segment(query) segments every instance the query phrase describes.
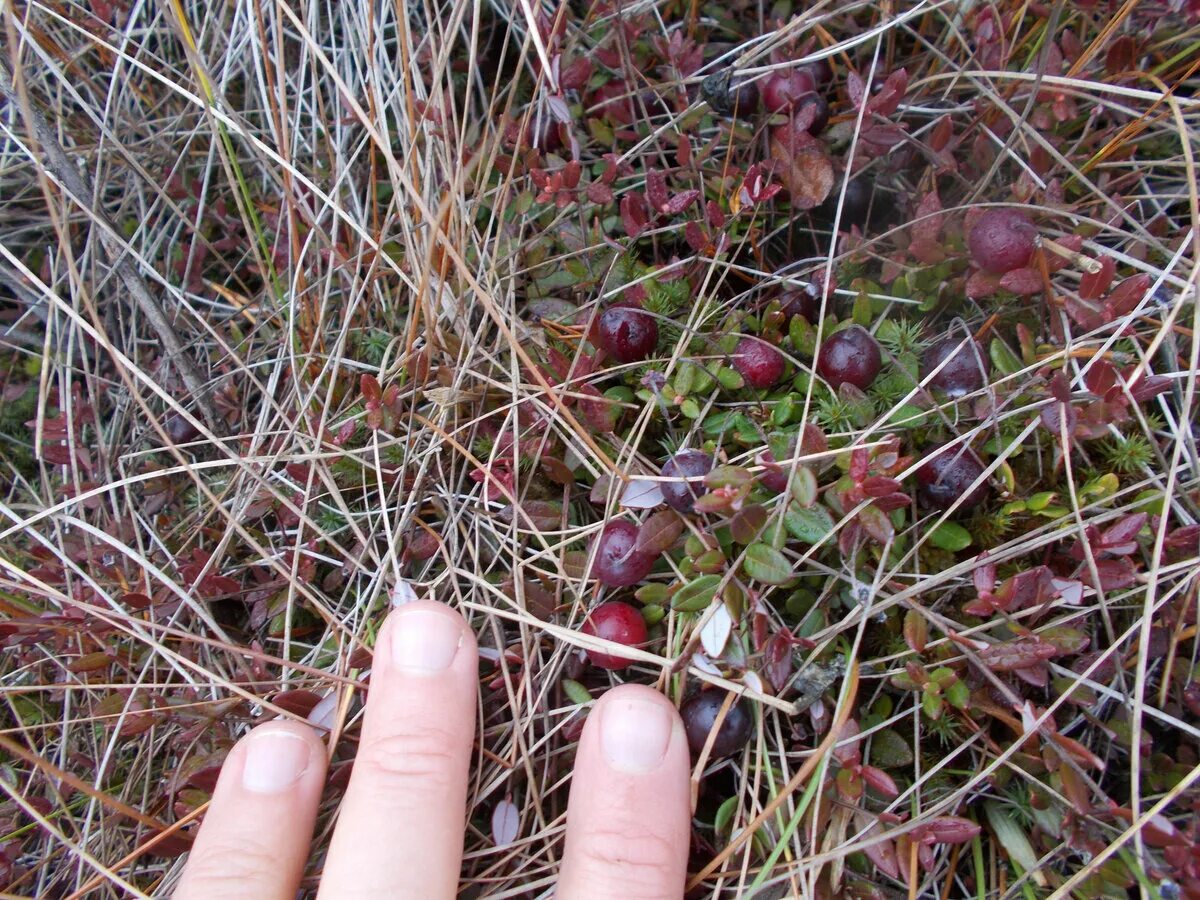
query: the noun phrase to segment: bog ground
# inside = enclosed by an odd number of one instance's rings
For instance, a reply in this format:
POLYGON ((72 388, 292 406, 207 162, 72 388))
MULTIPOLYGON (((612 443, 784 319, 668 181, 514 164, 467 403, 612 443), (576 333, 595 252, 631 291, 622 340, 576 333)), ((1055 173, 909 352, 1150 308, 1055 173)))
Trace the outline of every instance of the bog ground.
POLYGON ((791 3, 627 2, 165 3, 69 2, 0 4, 0 886, 16 897, 168 895, 227 748, 257 720, 296 715, 330 730, 332 773, 306 885, 316 885, 334 811, 354 758, 375 633, 391 597, 433 596, 462 609, 479 636, 481 710, 461 888, 466 897, 548 897, 557 870, 574 747, 591 701, 618 681, 652 684, 684 709, 695 766, 689 897, 1200 897, 1200 662, 1196 637, 1200 510, 1196 409, 1200 9, 1194 1, 791 3))

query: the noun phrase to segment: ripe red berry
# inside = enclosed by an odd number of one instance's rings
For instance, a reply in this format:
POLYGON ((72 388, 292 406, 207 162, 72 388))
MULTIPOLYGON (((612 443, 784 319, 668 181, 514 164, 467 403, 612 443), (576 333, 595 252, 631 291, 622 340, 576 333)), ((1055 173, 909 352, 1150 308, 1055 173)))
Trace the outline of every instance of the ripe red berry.
POLYGON ((755 81, 747 80, 727 68, 706 78, 702 83, 700 92, 703 99, 717 112, 723 115, 734 115, 744 118, 752 117, 758 111, 760 96, 759 86, 755 81))
POLYGON ((773 71, 761 80, 761 96, 764 107, 771 113, 783 112, 793 108, 802 97, 815 92, 816 84, 813 73, 804 67, 773 71))
MULTIPOLYGON (((628 603, 614 601, 602 604, 591 612, 582 627, 582 632, 613 642, 635 647, 645 644, 648 635, 646 624, 639 611, 628 603)), ((633 660, 616 655, 588 649, 587 654, 592 665, 609 670, 622 670, 633 664, 633 660)))
POLYGON ((735 348, 732 362, 734 367, 751 387, 765 389, 774 385, 782 378, 785 368, 785 359, 779 350, 761 339, 747 336, 740 339, 735 348))
POLYGON ((592 574, 606 587, 626 587, 642 581, 649 573, 653 566, 655 556, 634 549, 639 528, 625 519, 618 519, 607 524, 599 534, 592 574))
POLYGON ((992 209, 983 213, 972 227, 968 237, 968 244, 972 261, 983 270, 996 274, 1001 274, 1026 266, 1031 259, 1035 246, 1036 228, 1024 214, 1012 209, 992 209))
POLYGON ((170 416, 165 423, 165 429, 173 444, 182 444, 194 441, 200 437, 200 431, 190 422, 180 414, 176 413, 170 416))
POLYGON ((859 326, 855 325, 834 334, 824 340, 820 348, 816 363, 816 371, 836 390, 842 383, 849 383, 864 391, 875 380, 882 366, 882 354, 878 344, 868 331, 859 326))
POLYGON ((679 512, 692 512, 694 502, 709 491, 701 479, 712 469, 714 461, 710 455, 702 451, 693 449, 686 449, 678 452, 663 464, 661 474, 665 477, 695 479, 686 481, 660 482, 660 488, 666 503, 679 512))
POLYGON ((658 336, 658 327, 654 317, 645 312, 628 307, 613 307, 602 313, 597 324, 597 342, 607 353, 622 363, 636 362, 647 358, 656 348, 658 336))
MULTIPOLYGON (((724 701, 724 692, 717 690, 705 690, 693 694, 682 706, 680 711, 690 749, 697 755, 703 750, 724 701)), ((713 742, 710 752, 710 758, 715 759, 732 755, 744 747, 752 734, 753 719, 745 701, 737 701, 729 709, 713 742)))
POLYGON ((800 315, 811 323, 815 323, 820 313, 820 297, 817 286, 810 284, 803 288, 786 290, 779 297, 781 310, 786 317, 790 318, 796 315, 800 315))
POLYGON ((972 450, 960 444, 952 446, 941 446, 931 449, 928 459, 917 469, 918 495, 924 505, 945 510, 962 497, 961 507, 969 508, 980 503, 987 497, 989 490, 987 482, 983 481, 972 489, 972 485, 983 475, 986 467, 972 450))
POLYGON ((928 386, 945 394, 951 398, 957 398, 981 389, 987 382, 990 369, 990 362, 977 342, 971 338, 949 337, 929 347, 923 355, 921 369, 923 377, 927 377, 941 366, 940 370, 927 381, 928 386))

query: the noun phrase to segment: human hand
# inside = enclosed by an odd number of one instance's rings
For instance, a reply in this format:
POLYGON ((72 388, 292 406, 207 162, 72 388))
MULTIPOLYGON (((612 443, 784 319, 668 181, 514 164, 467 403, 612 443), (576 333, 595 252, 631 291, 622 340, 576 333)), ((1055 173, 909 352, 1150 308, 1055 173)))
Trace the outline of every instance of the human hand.
MULTIPOLYGON (((478 698, 478 662, 475 638, 458 613, 435 601, 416 601, 393 610, 378 635, 358 752, 321 875, 319 897, 444 898, 456 894, 463 848, 468 778, 478 698)), ((578 747, 568 805, 566 839, 556 896, 591 900, 681 897, 690 837, 689 756, 681 720, 669 700, 646 686, 626 685, 607 692, 589 713, 578 747)), ((230 751, 175 896, 179 900, 202 898, 293 898, 303 874, 326 772, 327 751, 316 731, 305 724, 276 720, 255 728, 230 751)))

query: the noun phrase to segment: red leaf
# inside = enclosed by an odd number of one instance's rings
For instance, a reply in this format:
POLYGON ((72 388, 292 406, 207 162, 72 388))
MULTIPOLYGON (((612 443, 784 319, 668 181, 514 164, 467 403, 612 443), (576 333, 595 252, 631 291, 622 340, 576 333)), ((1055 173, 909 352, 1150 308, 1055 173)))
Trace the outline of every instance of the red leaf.
POLYGON ((705 212, 707 223, 711 228, 718 229, 723 228, 726 222, 726 217, 720 206, 716 201, 710 200, 705 204, 705 212))
POLYGON ((1101 539, 1101 546, 1104 551, 1117 555, 1129 555, 1137 550, 1136 537, 1145 525, 1148 519, 1148 514, 1143 512, 1124 517, 1115 524, 1102 532, 1101 539))
POLYGON ((865 479, 862 484, 862 489, 867 496, 874 498, 880 498, 902 490, 902 485, 895 479, 882 476, 872 476, 865 479))
POLYGON ((685 224, 684 233, 685 241, 692 250, 698 254, 702 253, 708 248, 709 244, 707 236, 697 222, 690 221, 685 224))
POLYGON ((1043 282, 1041 273, 1034 269, 1026 267, 1012 270, 1000 276, 999 287, 1021 296, 1027 296, 1039 293, 1043 290, 1043 282))
POLYGON ((1106 360, 1101 359, 1095 361, 1088 369, 1084 376, 1084 382, 1089 391, 1099 397, 1104 398, 1110 390, 1118 386, 1118 377, 1116 369, 1106 360))
POLYGON ((697 189, 690 189, 673 195, 667 203, 663 206, 661 211, 669 215, 674 215, 682 212, 694 203, 701 195, 701 191, 697 189))
POLYGON ((590 202, 602 205, 612 202, 613 198, 613 193, 610 186, 601 182, 593 181, 588 184, 586 190, 586 195, 590 202))
POLYGON ((936 818, 916 828, 912 833, 914 839, 926 844, 933 843, 964 843, 974 839, 981 831, 980 826, 971 820, 960 817, 948 816, 936 818))
POLYGON ((953 134, 953 124, 950 115, 945 115, 938 120, 931 132, 929 140, 930 147, 936 152, 940 152, 946 148, 953 134))
POLYGON ((1086 273, 1082 275, 1079 287, 1079 294, 1081 298, 1092 300, 1100 298, 1108 289, 1112 282, 1115 271, 1115 262, 1112 257, 1104 256, 1099 260, 1100 270, 1095 273, 1086 273))
POLYGON ((998 290, 1000 285, 1000 277, 981 269, 972 273, 967 282, 965 288, 968 298, 975 299, 982 299, 990 296, 998 290))
POLYGON ((1055 645, 1034 638, 1020 638, 993 645, 979 652, 980 660, 995 672, 1007 672, 1021 669, 1054 657, 1060 652, 1055 645))
POLYGON ((584 56, 574 60, 561 70, 559 82, 564 89, 571 90, 581 90, 586 86, 593 72, 593 65, 590 57, 584 56))
MULTIPOLYGON (((1134 584, 1137 580, 1136 570, 1127 556, 1116 559, 1100 560, 1096 561, 1096 571, 1099 577, 1099 588, 1105 591, 1119 590, 1134 584)), ((1090 581, 1091 577, 1090 569, 1085 569, 1082 575, 1090 581)))
POLYGON ((1140 403, 1166 392, 1170 390, 1172 385, 1172 379, 1165 376, 1152 376, 1143 376, 1129 385, 1129 393, 1135 401, 1140 403))
POLYGON ((631 193, 623 197, 620 204, 620 211, 624 227, 628 237, 637 238, 649 223, 649 215, 645 200, 641 194, 631 193))
POLYGON ((870 111, 883 116, 891 115, 897 109, 907 90, 908 80, 907 71, 902 68, 889 75, 876 95, 872 97, 869 103, 870 111))
POLYGON ((877 792, 889 798, 898 797, 899 791, 894 780, 886 772, 872 766, 862 766, 861 775, 864 781, 877 792))
POLYGON ((659 170, 650 170, 646 176, 646 187, 645 194, 651 208, 657 211, 665 211, 669 198, 669 194, 665 174, 659 170))
POLYGON ((1116 317, 1122 316, 1134 310, 1145 296, 1151 283, 1150 275, 1142 273, 1126 279, 1119 284, 1110 294, 1105 303, 1105 307, 1112 316, 1116 317))
POLYGON ((360 389, 367 409, 377 408, 381 402, 382 398, 382 391, 378 380, 372 374, 363 374, 360 379, 360 389))
POLYGON ((862 78, 855 71, 849 71, 847 78, 847 91, 852 104, 856 109, 861 106, 865 95, 866 86, 862 78))
POLYGON ((783 689, 790 679, 793 668, 793 657, 792 642, 789 634, 780 632, 773 635, 767 640, 764 649, 764 663, 765 673, 777 693, 783 689))

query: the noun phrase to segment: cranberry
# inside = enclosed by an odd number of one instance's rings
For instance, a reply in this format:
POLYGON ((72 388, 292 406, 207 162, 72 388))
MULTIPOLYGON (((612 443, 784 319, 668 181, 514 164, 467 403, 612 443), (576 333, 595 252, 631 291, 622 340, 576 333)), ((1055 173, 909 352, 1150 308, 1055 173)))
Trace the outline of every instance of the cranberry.
POLYGON ((1026 266, 1034 252, 1036 231, 1035 227, 1025 215, 1013 209, 992 209, 983 213, 972 227, 968 237, 968 245, 973 262, 986 271, 996 274, 1000 274, 1026 266))
POLYGON ((744 79, 727 69, 705 78, 701 86, 701 95, 714 111, 723 115, 735 115, 739 117, 751 117, 758 111, 760 96, 759 86, 756 82, 744 79))
POLYGON ((779 298, 782 313, 789 318, 799 315, 811 323, 815 323, 820 313, 820 295, 815 285, 809 284, 803 288, 797 289, 790 289, 782 293, 779 298))
POLYGON ((182 444, 194 441, 200 437, 200 430, 180 414, 176 413, 171 415, 165 423, 165 431, 173 444, 182 444))
MULTIPOLYGON (((688 743, 694 753, 698 755, 703 750, 724 701, 724 692, 717 690, 704 690, 695 694, 685 701, 680 710, 688 743)), ((752 716, 745 701, 737 701, 729 708, 711 747, 710 758, 721 758, 731 755, 744 747, 749 740, 753 724, 752 716)))
POLYGON ((987 482, 983 481, 972 489, 972 485, 982 476, 985 466, 976 454, 968 448, 961 445, 949 447, 943 445, 932 449, 928 458, 918 469, 916 473, 919 489, 919 497, 924 505, 945 510, 962 498, 960 506, 969 507, 979 504, 986 498, 989 490, 987 482))
POLYGON ((764 487, 775 493, 781 493, 787 489, 790 465, 786 467, 778 465, 773 454, 769 449, 761 453, 761 461, 767 465, 759 477, 764 487))
POLYGON ((783 112, 793 108, 803 96, 815 93, 816 81, 812 72, 803 67, 774 71, 762 79, 761 97, 764 107, 771 113, 783 112))
POLYGON ((875 380, 882 366, 882 357, 880 347, 873 337, 862 327, 855 325, 836 333, 825 339, 820 347, 816 363, 816 371, 835 389, 845 382, 864 390, 875 380))
MULTIPOLYGON (((873 206, 875 192, 874 179, 861 175, 851 179, 846 186, 844 199, 842 201, 839 227, 844 230, 856 225, 863 229, 871 220, 882 218, 881 211, 873 206)), ((841 191, 840 185, 835 187, 825 201, 812 212, 818 220, 832 224, 836 214, 841 191)))
POLYGON ((733 366, 751 387, 763 389, 773 386, 782 378, 785 368, 785 360, 782 354, 774 347, 761 339, 747 336, 740 339, 735 348, 733 359, 733 366))
POLYGON ((804 64, 801 68, 809 72, 814 80, 817 87, 823 87, 829 84, 833 77, 833 72, 831 64, 827 58, 822 58, 804 64))
MULTIPOLYGON (((583 633, 628 646, 641 646, 647 641, 647 627, 639 611, 629 604, 622 602, 607 602, 592 610, 582 627, 583 633)), ((616 655, 588 649, 587 655, 593 665, 607 670, 622 670, 633 664, 633 660, 616 655)))
POLYGON ((636 362, 647 358, 657 346, 658 327, 654 317, 645 312, 627 307, 612 307, 599 316, 597 331, 597 342, 607 353, 622 363, 636 362))
MULTIPOLYGON (((661 473, 664 477, 698 479, 705 475, 712 469, 714 461, 710 455, 700 450, 686 449, 678 452, 663 464, 661 473)), ((691 512, 695 501, 709 491, 701 480, 661 482, 660 488, 666 503, 679 512, 691 512)))
POLYGON ((940 370, 927 381, 928 385, 952 398, 960 397, 978 390, 987 383, 990 364, 976 340, 951 337, 938 342, 927 349, 922 358, 922 375, 927 376, 941 366, 940 370))
POLYGON ((639 583, 648 575, 654 563, 654 556, 634 549, 639 527, 626 520, 618 519, 607 524, 599 535, 593 570, 594 574, 605 587, 624 587, 639 583))

